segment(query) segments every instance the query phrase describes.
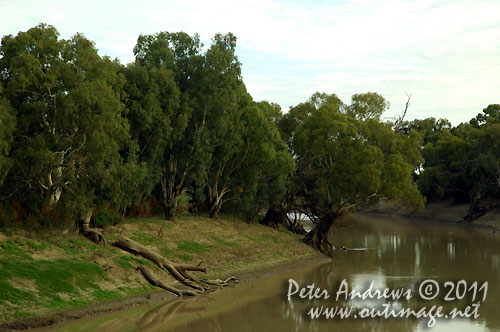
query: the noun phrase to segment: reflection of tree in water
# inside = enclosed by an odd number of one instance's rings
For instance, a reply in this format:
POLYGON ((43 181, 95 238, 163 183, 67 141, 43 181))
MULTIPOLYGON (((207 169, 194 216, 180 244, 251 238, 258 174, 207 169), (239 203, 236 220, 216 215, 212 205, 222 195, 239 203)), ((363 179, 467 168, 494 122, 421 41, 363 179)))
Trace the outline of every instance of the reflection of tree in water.
MULTIPOLYGON (((331 278, 345 278, 351 283, 362 276, 366 279, 382 279, 386 287, 393 289, 403 287, 417 287, 416 282, 428 279, 435 279, 442 284, 446 281, 466 280, 469 285, 476 280, 480 287, 484 281, 488 281, 488 295, 485 303, 481 303, 479 320, 485 320, 487 328, 498 329, 500 326, 500 311, 496 302, 500 297, 500 246, 498 246, 498 238, 489 237, 473 230, 452 225, 427 223, 422 221, 412 222, 404 219, 362 216, 371 221, 366 233, 347 229, 337 229, 331 236, 337 244, 343 240, 353 246, 364 244, 375 249, 359 251, 338 251, 333 263, 337 268, 332 270, 331 278)), ((463 308, 471 303, 471 297, 444 303, 442 300, 446 292, 442 289, 440 300, 420 302, 412 301, 411 307, 442 305, 446 311, 456 308, 463 308)))
MULTIPOLYGON (((210 295, 178 300, 158 306, 147 312, 121 318, 121 326, 134 327, 138 330, 159 331, 308 331, 316 332, 327 331, 355 332, 360 331, 385 332, 407 332, 419 330, 420 322, 416 319, 351 319, 347 320, 333 319, 320 319, 312 320, 306 315, 310 308, 317 306, 347 306, 348 304, 335 301, 335 295, 341 280, 346 279, 350 286, 360 287, 375 279, 375 288, 406 289, 425 279, 435 279, 440 282, 459 280, 489 282, 488 295, 485 303, 481 304, 479 323, 491 330, 497 330, 500 326, 500 314, 497 302, 500 297, 500 250, 496 238, 489 238, 468 229, 438 224, 414 223, 395 218, 388 221, 383 218, 365 217, 374 225, 365 229, 344 228, 336 229, 333 242, 338 246, 345 245, 349 250, 337 250, 331 263, 324 264, 307 272, 290 273, 283 277, 260 280, 210 295), (327 300, 301 300, 295 297, 287 301, 288 278, 293 278, 301 287, 314 283, 316 287, 328 290, 331 297, 327 300), (271 291, 282 291, 275 295, 271 291)), ((470 304, 465 300, 446 303, 435 301, 418 302, 413 299, 408 303, 400 301, 403 307, 419 308, 436 304, 443 305, 445 310, 470 304)), ((383 304, 363 300, 354 303, 364 307, 383 304)), ((439 326, 435 326, 431 331, 440 331, 439 326)), ((462 331, 468 331, 468 325, 464 325, 462 331)))
POLYGON ((340 280, 345 278, 351 285, 353 282, 353 277, 357 269, 356 263, 352 262, 352 266, 347 264, 348 269, 344 269, 344 265, 339 266, 336 262, 334 257, 333 263, 324 264, 304 276, 301 281, 295 280, 301 285, 305 285, 313 283, 318 287, 329 290, 330 296, 329 300, 318 300, 314 301, 304 300, 293 300, 293 306, 287 303, 282 306, 284 310, 289 310, 292 306, 295 314, 283 317, 300 317, 296 321, 297 331, 341 331, 345 332, 356 331, 371 331, 376 332, 393 331, 413 331, 418 323, 416 320, 409 320, 349 319, 345 320, 337 319, 318 319, 312 320, 306 315, 311 307, 322 306, 348 306, 349 304, 342 301, 335 302, 335 291, 338 289, 340 280))
POLYGON ((136 325, 145 331, 151 331, 157 329, 163 330, 169 326, 172 320, 174 320, 179 314, 186 315, 198 314, 205 311, 206 306, 202 303, 190 301, 190 299, 185 299, 181 298, 181 299, 174 300, 158 306, 144 313, 137 321, 136 325))

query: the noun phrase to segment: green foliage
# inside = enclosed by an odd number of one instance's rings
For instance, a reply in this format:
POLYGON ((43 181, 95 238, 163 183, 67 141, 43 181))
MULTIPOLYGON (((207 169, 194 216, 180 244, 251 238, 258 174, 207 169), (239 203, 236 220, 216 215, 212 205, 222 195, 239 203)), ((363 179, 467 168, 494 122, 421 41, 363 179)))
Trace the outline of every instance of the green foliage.
POLYGON ((12 134, 14 130, 15 126, 15 118, 13 109, 10 106, 9 102, 3 98, 3 89, 1 84, 0 87, 0 186, 2 185, 3 181, 9 170, 12 165, 12 161, 9 155, 13 137, 12 134))
POLYGON ((182 192, 182 193, 174 198, 174 204, 175 208, 174 215, 179 216, 181 216, 187 213, 190 207, 191 196, 185 191, 182 192))
POLYGON ((107 210, 103 210, 98 213, 92 216, 91 224, 95 227, 104 227, 110 225, 115 225, 120 223, 123 222, 123 217, 120 215, 116 213, 107 210))
MULTIPOLYGON (((121 186, 129 173, 124 159, 125 151, 132 151, 127 120, 122 117, 123 106, 119 100, 124 78, 118 73, 119 63, 98 55, 93 43, 78 33, 69 40, 61 40, 55 27, 41 24, 25 32, 21 32, 16 36, 7 35, 2 39, 0 65, 0 81, 3 87, 5 100, 15 111, 17 119, 11 151, 13 166, 10 170, 4 190, 13 193, 12 198, 18 200, 28 212, 65 213, 75 216, 88 207, 99 206, 105 203, 123 204, 121 186)), ((5 104, 2 100, 2 110, 5 104)))
POLYGON ((419 153, 419 136, 407 137, 397 134, 388 126, 378 121, 380 114, 388 107, 384 99, 378 94, 369 93, 353 96, 353 104, 347 107, 334 95, 320 95, 320 103, 316 94, 306 103, 291 109, 284 119, 283 130, 288 130, 287 136, 291 138, 290 145, 297 162, 297 172, 294 183, 296 187, 296 195, 300 197, 303 206, 313 216, 320 218, 330 211, 338 211, 370 204, 383 197, 398 200, 417 207, 422 207, 423 201, 412 178, 412 172, 421 159, 419 153))
POLYGON ((422 154, 425 159, 417 174, 420 191, 430 200, 446 199, 452 198, 454 202, 470 202, 469 219, 474 219, 480 211, 479 203, 484 198, 500 198, 500 188, 498 184, 500 157, 498 142, 500 138, 500 105, 494 103, 486 108, 468 123, 463 123, 453 128, 447 120, 441 119, 437 121, 433 118, 421 120, 415 120, 406 124, 405 132, 410 134, 418 132, 424 135, 422 154))
POLYGON ((351 104, 347 110, 347 114, 357 119, 364 120, 371 119, 380 120, 381 115, 390 107, 389 103, 381 95, 371 92, 361 94, 356 94, 352 96, 352 100, 351 104))

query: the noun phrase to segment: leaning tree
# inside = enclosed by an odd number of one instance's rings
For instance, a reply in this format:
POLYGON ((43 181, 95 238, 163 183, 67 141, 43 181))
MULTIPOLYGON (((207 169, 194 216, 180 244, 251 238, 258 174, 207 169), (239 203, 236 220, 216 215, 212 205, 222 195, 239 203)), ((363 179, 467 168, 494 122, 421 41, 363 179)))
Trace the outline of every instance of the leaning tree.
POLYGON ((420 135, 404 136, 393 131, 390 124, 385 124, 379 121, 380 116, 387 106, 380 95, 370 94, 354 95, 352 105, 346 106, 334 95, 315 94, 308 103, 299 105, 303 112, 292 112, 301 115, 294 121, 287 120, 294 125, 288 135, 297 166, 295 178, 296 196, 300 197, 301 210, 308 215, 315 224, 314 228, 305 236, 304 241, 325 254, 332 256, 333 247, 328 240, 328 233, 332 224, 343 214, 373 203, 382 198, 398 200, 417 207, 423 205, 423 201, 412 178, 414 168, 420 164, 419 143, 420 135))

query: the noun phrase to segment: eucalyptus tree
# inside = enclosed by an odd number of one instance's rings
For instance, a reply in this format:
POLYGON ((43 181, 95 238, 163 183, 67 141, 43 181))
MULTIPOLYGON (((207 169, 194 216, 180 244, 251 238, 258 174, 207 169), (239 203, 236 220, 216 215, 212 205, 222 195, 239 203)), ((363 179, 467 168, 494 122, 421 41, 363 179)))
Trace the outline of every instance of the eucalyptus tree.
MULTIPOLYGON (((0 97, 0 189, 7 173, 12 165, 12 161, 10 157, 10 149, 12 142, 12 133, 15 127, 15 119, 14 110, 10 106, 9 102, 2 97, 0 97)), ((3 89, 0 84, 0 96, 4 95, 3 94, 3 89)))
POLYGON ((261 103, 243 108, 241 114, 239 132, 241 136, 241 143, 235 151, 236 158, 232 160, 229 167, 235 172, 223 172, 227 185, 228 191, 226 200, 236 200, 239 210, 244 213, 247 220, 251 221, 260 211, 281 198, 285 191, 286 179, 294 170, 294 162, 281 137, 268 108, 263 108, 261 103))
POLYGON ((251 97, 247 92, 241 76, 241 65, 235 53, 236 43, 236 37, 230 33, 225 35, 219 34, 215 35, 211 45, 204 55, 204 65, 201 75, 201 84, 198 91, 198 104, 200 105, 195 114, 200 132, 203 137, 200 141, 202 148, 208 155, 205 179, 205 186, 210 217, 217 216, 224 202, 226 195, 234 189, 231 184, 234 176, 246 159, 251 147, 249 142, 244 136, 245 124, 242 117, 244 108, 252 103, 251 97))
POLYGON ((140 35, 133 51, 137 60, 126 69, 128 81, 126 88, 127 94, 126 103, 130 111, 127 116, 130 120, 134 137, 139 143, 139 160, 146 175, 142 191, 147 196, 158 182, 161 187, 165 218, 169 219, 174 216, 178 199, 187 189, 187 184, 199 174, 203 173, 207 155, 197 152, 201 145, 200 136, 200 128, 204 125, 193 114, 202 104, 198 95, 202 84, 200 72, 205 62, 201 51, 202 45, 197 35, 191 36, 182 32, 175 33, 161 32, 153 35, 140 35))
POLYGON ((351 99, 351 105, 346 109, 346 113, 351 116, 358 119, 362 120, 371 119, 380 120, 381 115, 391 106, 380 94, 372 92, 366 92, 368 93, 357 94, 353 95, 351 99))
POLYGON ((366 105, 359 106, 359 95, 355 95, 353 105, 347 106, 334 95, 323 95, 321 99, 313 98, 308 102, 290 111, 291 116, 295 115, 295 121, 290 121, 292 130, 289 135, 297 166, 295 178, 296 195, 299 199, 301 212, 305 212, 316 225, 305 237, 304 241, 330 256, 333 249, 327 238, 331 224, 344 213, 375 202, 382 198, 399 200, 418 207, 423 206, 423 201, 413 181, 412 174, 414 167, 421 162, 419 152, 421 136, 408 137, 395 133, 389 124, 381 123, 378 119, 386 104, 375 98, 376 103, 370 105, 370 97, 366 105))
POLYGON ((125 180, 127 161, 133 162, 133 147, 130 142, 128 122, 121 116, 124 109, 120 99, 124 78, 118 74, 119 64, 106 57, 100 57, 92 42, 79 33, 68 40, 59 39, 58 31, 52 26, 41 24, 15 36, 9 35, 2 38, 0 65, 0 79, 4 88, 3 96, 16 111, 17 125, 13 134, 12 155, 14 166, 10 170, 4 188, 27 209, 34 211, 51 212, 64 209, 53 209, 64 201, 68 213, 84 213, 90 218, 93 207, 121 203, 121 186, 125 180))
POLYGON ((482 202, 489 198, 494 200, 500 198, 500 157, 498 144, 500 137, 500 105, 492 104, 487 107, 468 123, 462 123, 455 127, 444 130, 431 141, 426 144, 422 152, 426 161, 423 167, 423 171, 419 179, 419 184, 423 194, 431 200, 451 198, 458 203, 469 202, 469 212, 465 219, 472 221, 488 211, 491 207, 483 206, 482 202))
POLYGON ((264 117, 254 125, 259 129, 257 135, 263 138, 264 142, 256 144, 256 147, 264 147, 268 145, 262 152, 258 152, 257 156, 262 160, 255 164, 257 172, 254 171, 255 177, 250 183, 253 190, 246 190, 241 192, 238 202, 239 208, 244 214, 247 220, 252 221, 258 213, 263 210, 281 207, 284 201, 292 175, 295 170, 295 163, 286 145, 282 139, 277 126, 283 117, 280 106, 278 104, 262 101, 255 104, 261 111, 264 117))

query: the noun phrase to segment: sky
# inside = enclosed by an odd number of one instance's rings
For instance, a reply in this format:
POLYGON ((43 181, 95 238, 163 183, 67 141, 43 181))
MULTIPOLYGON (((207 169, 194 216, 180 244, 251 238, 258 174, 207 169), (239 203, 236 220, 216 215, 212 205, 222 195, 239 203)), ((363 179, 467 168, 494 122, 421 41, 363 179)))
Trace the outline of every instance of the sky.
POLYGON ((127 1, 13 0, 0 0, 0 35, 16 34, 42 22, 55 26, 63 38, 69 38, 78 32, 95 42, 100 54, 120 59, 123 64, 133 61, 133 48, 139 35, 164 31, 198 33, 203 43, 209 45, 214 34, 231 32, 237 36, 237 55, 242 65, 242 75, 248 90, 256 101, 265 100, 278 103, 285 112, 292 106, 305 101, 316 91, 336 94, 348 105, 354 93, 377 92, 390 102, 390 109, 383 115, 383 119, 389 119, 403 112, 408 94, 412 97, 406 119, 447 118, 454 125, 470 120, 489 104, 500 103, 500 0, 494 0, 364 0, 289 0, 254 0, 250 1, 186 0, 182 1, 160 0, 127 1))

